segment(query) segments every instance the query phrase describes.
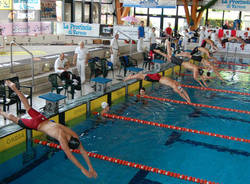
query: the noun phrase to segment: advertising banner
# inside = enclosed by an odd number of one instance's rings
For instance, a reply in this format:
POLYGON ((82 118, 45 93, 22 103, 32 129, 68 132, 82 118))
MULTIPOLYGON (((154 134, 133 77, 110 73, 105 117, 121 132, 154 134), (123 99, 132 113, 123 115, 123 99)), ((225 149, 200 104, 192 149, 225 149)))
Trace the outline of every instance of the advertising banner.
POLYGON ((176 6, 176 0, 166 0, 168 1, 164 0, 123 0, 123 6, 126 7, 133 7, 150 8, 175 8, 176 6))
MULTIPOLYGON (((246 10, 244 11, 249 11, 250 7, 250 0, 219 0, 214 4, 216 5, 212 6, 213 9, 226 10, 235 10, 242 11, 246 10)), ((209 2, 211 0, 207 0, 203 1, 203 4, 205 4, 209 2)))
POLYGON ((61 23, 57 23, 57 34, 61 34, 77 36, 84 36, 95 37, 99 37, 100 28, 100 24, 96 24, 80 23, 75 23, 63 22, 61 23))
POLYGON ((13 10, 40 10, 41 8, 40 4, 40 0, 13 0, 13 10))
POLYGON ((11 10, 12 8, 12 0, 0 0, 0 10, 11 10))

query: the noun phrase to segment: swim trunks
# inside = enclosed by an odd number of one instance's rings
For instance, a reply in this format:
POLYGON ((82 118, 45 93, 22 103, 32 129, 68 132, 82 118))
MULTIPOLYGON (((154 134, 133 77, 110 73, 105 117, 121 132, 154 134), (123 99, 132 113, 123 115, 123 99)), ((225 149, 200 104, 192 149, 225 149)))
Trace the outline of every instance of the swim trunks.
POLYGON ((204 47, 205 48, 207 43, 206 40, 203 40, 201 46, 202 47, 204 47))
POLYGON ((18 125, 24 128, 28 129, 32 129, 37 130, 38 127, 40 123, 45 122, 43 121, 49 120, 46 117, 32 108, 30 108, 28 112, 28 113, 31 117, 31 119, 26 119, 22 118, 18 121, 18 125))
POLYGON ((161 78, 161 75, 157 73, 153 74, 147 74, 144 79, 145 80, 151 82, 159 82, 161 78))
POLYGON ((196 61, 201 62, 203 58, 201 57, 203 56, 193 56, 192 54, 191 59, 196 61))
POLYGON ((174 56, 172 56, 171 59, 171 63, 175 64, 176 65, 182 65, 183 61, 182 59, 181 61, 181 59, 174 56))

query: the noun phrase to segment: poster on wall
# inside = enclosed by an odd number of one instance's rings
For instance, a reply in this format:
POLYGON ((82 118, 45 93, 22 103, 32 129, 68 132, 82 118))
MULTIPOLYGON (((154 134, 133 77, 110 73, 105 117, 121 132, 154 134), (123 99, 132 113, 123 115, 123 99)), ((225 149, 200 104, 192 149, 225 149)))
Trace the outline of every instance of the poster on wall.
POLYGON ((56 14, 56 0, 42 0, 41 5, 41 18, 43 19, 47 19, 51 20, 52 19, 56 20, 57 15, 56 14))
POLYGON ((13 0, 13 10, 40 10, 41 8, 40 4, 40 0, 13 0))
POLYGON ((0 0, 0 10, 11 10, 12 8, 12 0, 0 0))
POLYGON ((60 23, 57 23, 57 34, 61 34, 77 36, 84 36, 95 37, 99 37, 100 25, 98 24, 79 23, 75 23, 64 22, 60 23))
MULTIPOLYGON (((216 4, 212 6, 213 9, 224 10, 230 10, 245 11, 249 11, 250 7, 250 0, 219 0, 215 3, 216 4)), ((210 2, 210 0, 207 0, 203 1, 204 6, 206 3, 210 2)))
POLYGON ((150 8, 175 8, 176 6, 176 0, 166 0, 168 1, 164 0, 123 0, 122 3, 123 1, 123 6, 126 7, 133 7, 150 8))
MULTIPOLYGON (((138 40, 138 26, 114 26, 113 31, 114 35, 115 33, 119 33, 119 39, 129 40, 129 38, 133 40, 138 40)), ((145 33, 145 37, 146 39, 149 38, 151 31, 152 30, 148 27, 144 27, 145 33)))

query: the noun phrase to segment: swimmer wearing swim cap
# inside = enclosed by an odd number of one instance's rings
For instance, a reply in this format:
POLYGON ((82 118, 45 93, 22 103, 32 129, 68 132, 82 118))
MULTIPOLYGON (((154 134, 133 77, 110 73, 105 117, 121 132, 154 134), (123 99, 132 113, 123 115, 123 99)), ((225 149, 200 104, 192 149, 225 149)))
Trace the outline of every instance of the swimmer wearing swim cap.
POLYGON ((109 104, 106 102, 102 102, 101 104, 102 110, 100 114, 103 115, 103 114, 108 112, 109 110, 109 104))
POLYGON ((14 83, 6 79, 5 84, 15 92, 24 106, 26 110, 31 117, 31 119, 21 118, 15 116, 11 114, 5 112, 0 109, 0 115, 12 121, 22 127, 27 129, 36 130, 46 134, 51 137, 57 140, 60 144, 61 148, 65 153, 66 155, 72 162, 76 167, 80 169, 83 174, 90 178, 97 178, 97 173, 93 168, 86 151, 83 147, 80 141, 78 135, 74 131, 69 128, 58 123, 53 123, 49 120, 42 114, 31 107, 26 97, 19 91, 14 83), (82 165, 72 153, 70 149, 79 149, 82 156, 85 160, 88 166, 88 170, 82 165))

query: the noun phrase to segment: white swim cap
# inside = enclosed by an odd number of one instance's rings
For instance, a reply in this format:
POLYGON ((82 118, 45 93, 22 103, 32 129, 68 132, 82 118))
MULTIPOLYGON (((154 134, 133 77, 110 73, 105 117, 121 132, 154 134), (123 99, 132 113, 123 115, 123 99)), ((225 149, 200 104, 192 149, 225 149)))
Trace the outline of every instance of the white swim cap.
POLYGON ((106 102, 102 102, 101 105, 101 106, 104 110, 107 106, 108 108, 108 103, 106 102))

